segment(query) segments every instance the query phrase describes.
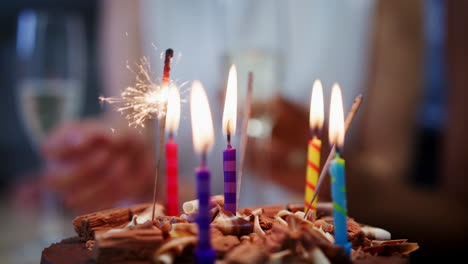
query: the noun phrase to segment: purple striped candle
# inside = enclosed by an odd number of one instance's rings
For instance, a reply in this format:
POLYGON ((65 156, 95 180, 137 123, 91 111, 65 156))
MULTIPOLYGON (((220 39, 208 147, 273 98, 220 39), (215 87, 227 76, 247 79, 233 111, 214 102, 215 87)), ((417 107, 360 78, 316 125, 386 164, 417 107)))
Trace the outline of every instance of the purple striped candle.
POLYGON ((236 215, 236 149, 232 148, 231 144, 228 144, 227 149, 223 151, 223 157, 224 179, 224 209, 236 215))
POLYGON ((199 206, 198 213, 196 221, 198 225, 198 243, 196 251, 196 263, 214 263, 215 259, 215 253, 211 246, 210 239, 210 222, 211 222, 209 209, 210 189, 210 171, 202 165, 196 172, 197 196, 199 202, 199 206))

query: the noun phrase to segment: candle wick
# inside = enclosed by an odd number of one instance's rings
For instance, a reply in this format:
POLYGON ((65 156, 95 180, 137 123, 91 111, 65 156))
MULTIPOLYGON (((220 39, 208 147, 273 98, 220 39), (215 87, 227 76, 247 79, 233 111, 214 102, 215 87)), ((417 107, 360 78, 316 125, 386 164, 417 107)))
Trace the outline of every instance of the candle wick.
POLYGON ((339 150, 338 147, 335 154, 335 158, 338 158, 339 160, 340 156, 339 150))
POLYGON ((201 154, 201 168, 205 168, 207 166, 206 151, 203 151, 201 154))
POLYGON ((340 152, 341 154, 343 150, 343 146, 339 146, 339 145, 335 143, 334 145, 335 145, 336 150, 335 157, 340 158, 340 152))
POLYGON ((319 137, 320 136, 322 131, 321 128, 320 129, 317 125, 316 127, 310 129, 310 132, 311 138, 317 137, 318 139, 319 137))
POLYGON ((231 140, 230 125, 230 120, 228 120, 226 125, 227 143, 228 148, 232 148, 231 144, 231 140))
POLYGON ((171 130, 168 134, 169 141, 173 141, 173 139, 174 135, 172 131, 171 130))

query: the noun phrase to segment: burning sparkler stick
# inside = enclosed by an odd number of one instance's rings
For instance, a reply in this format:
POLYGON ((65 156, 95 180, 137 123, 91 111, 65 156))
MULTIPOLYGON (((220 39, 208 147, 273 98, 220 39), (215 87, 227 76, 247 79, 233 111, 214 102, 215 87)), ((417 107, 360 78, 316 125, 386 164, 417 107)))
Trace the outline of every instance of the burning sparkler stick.
MULTIPOLYGON (((152 220, 154 219, 156 198, 157 192, 157 184, 158 176, 160 172, 160 165, 163 153, 163 149, 165 136, 165 130, 166 116, 165 114, 160 118, 158 123, 160 128, 159 137, 159 148, 156 166, 155 177, 154 182, 153 195, 152 220)), ((169 91, 168 85, 169 85, 170 76, 171 62, 173 57, 173 53, 174 53, 172 49, 167 49, 165 53, 164 67, 163 74, 162 84, 161 86, 165 94, 166 99, 163 103, 164 107, 164 114, 167 108, 167 100, 168 96, 167 95, 169 91)))
MULTIPOLYGON (((100 97, 101 102, 106 102, 110 104, 117 104, 116 111, 120 112, 129 122, 129 126, 144 127, 145 121, 155 116, 159 118, 163 117, 165 114, 165 104, 167 100, 167 94, 161 92, 162 90, 162 86, 152 79, 153 73, 149 61, 146 57, 143 57, 137 66, 136 71, 136 81, 135 86, 128 87, 122 92, 120 97, 109 97, 111 98, 100 97)), ((132 71, 135 71, 129 66, 126 67, 132 71)))
POLYGON ((248 122, 250 118, 251 105, 251 101, 253 89, 253 73, 249 71, 248 78, 248 88, 245 102, 246 106, 244 114, 243 126, 242 128, 241 143, 240 166, 238 175, 237 194, 237 201, 236 203, 239 207, 239 202, 241 194, 241 186, 244 167, 246 151, 247 142, 248 138, 247 134, 248 122))
MULTIPOLYGON (((315 192, 304 215, 304 219, 308 216, 310 206, 311 206, 314 201, 318 196, 318 194, 326 176, 330 165, 331 160, 334 158, 336 151, 336 144, 334 144, 331 149, 325 164, 324 165, 320 174, 316 188, 315 192)), ((345 123, 345 132, 349 129, 350 125, 354 118, 355 114, 359 108, 363 98, 361 94, 356 97, 350 110, 346 118, 345 123)))

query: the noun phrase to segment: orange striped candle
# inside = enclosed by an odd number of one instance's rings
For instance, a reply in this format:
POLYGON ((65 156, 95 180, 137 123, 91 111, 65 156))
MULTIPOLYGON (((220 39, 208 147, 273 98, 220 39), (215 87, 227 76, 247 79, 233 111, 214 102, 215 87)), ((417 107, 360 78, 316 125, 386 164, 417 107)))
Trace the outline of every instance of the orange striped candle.
POLYGON ((317 199, 311 204, 310 203, 314 194, 320 171, 320 156, 322 143, 318 136, 323 125, 324 116, 323 89, 320 80, 316 80, 313 85, 312 92, 310 110, 310 117, 309 121, 312 137, 308 144, 307 166, 306 173, 306 178, 304 202, 304 211, 311 210, 315 216, 317 199))

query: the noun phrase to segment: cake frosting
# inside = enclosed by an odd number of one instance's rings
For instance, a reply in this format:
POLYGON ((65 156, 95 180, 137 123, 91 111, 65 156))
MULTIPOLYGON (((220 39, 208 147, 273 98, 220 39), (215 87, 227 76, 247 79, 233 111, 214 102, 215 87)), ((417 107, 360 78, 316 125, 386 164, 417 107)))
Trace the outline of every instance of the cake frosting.
MULTIPOLYGON (((316 219, 307 218, 298 205, 273 205, 240 209, 235 215, 223 209, 223 196, 213 196, 210 203, 211 215, 211 244, 216 253, 218 263, 373 263, 408 263, 408 255, 419 247, 416 243, 411 243, 404 239, 391 239, 391 233, 383 229, 358 223, 352 218, 348 218, 348 236, 353 246, 351 257, 347 256, 343 248, 334 245, 333 220, 329 204, 319 203, 316 219)), ((78 217, 73 221, 78 235, 78 239, 66 240, 45 249, 42 256, 41 263, 143 263, 194 263, 193 253, 197 244, 198 225, 194 222, 198 207, 197 201, 189 201, 182 205, 184 213, 179 217, 164 216, 164 206, 158 203, 153 222, 149 213, 152 207, 148 204, 138 205, 128 208, 112 209, 78 217), (71 248, 70 240, 74 242, 79 249, 65 262, 57 258, 59 248, 64 247, 71 248)))

